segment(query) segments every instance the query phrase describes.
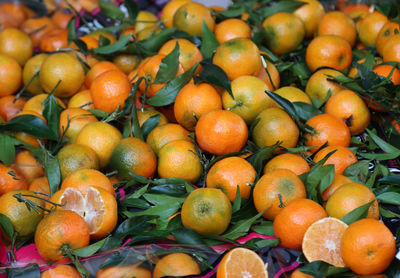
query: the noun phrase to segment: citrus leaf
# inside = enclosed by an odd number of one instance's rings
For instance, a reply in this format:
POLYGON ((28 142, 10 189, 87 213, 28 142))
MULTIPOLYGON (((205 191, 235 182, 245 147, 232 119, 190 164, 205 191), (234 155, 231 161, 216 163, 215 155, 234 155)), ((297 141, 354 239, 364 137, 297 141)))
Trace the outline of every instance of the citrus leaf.
POLYGON ((389 218, 400 218, 400 214, 398 214, 394 212, 384 208, 381 205, 379 208, 380 210, 380 215, 381 213, 382 217, 389 218))
POLYGON ((280 105, 288 114, 298 121, 299 121, 300 118, 299 115, 298 115, 293 103, 277 94, 268 90, 266 90, 267 95, 280 105))
POLYGON ((376 195, 377 200, 378 200, 383 203, 389 204, 396 205, 400 206, 400 193, 392 192, 386 192, 381 194, 377 196, 376 195))
POLYGON ((230 9, 222 11, 218 11, 218 14, 223 16, 227 18, 233 18, 241 16, 245 11, 246 10, 242 7, 235 9, 230 9))
POLYGON ((0 161, 1 161, 7 166, 14 162, 15 158, 15 148, 13 139, 9 136, 4 134, 0 134, 0 161))
POLYGON ((104 0, 99 0, 99 4, 101 12, 107 16, 113 19, 123 20, 125 16, 124 14, 119 7, 115 5, 111 2, 103 1, 104 0))
POLYGON ((165 194, 171 196, 182 196, 187 194, 185 183, 174 184, 166 183, 167 184, 162 184, 151 187, 151 188, 148 193, 165 194))
POLYGON ((73 250, 72 253, 73 255, 84 258, 87 257, 94 255, 98 250, 100 250, 108 238, 107 236, 106 238, 105 238, 90 245, 85 247, 73 250))
POLYGON ((271 221, 264 221, 260 224, 252 227, 251 230, 257 233, 264 235, 273 236, 275 235, 273 226, 273 222, 271 221))
POLYGON ((59 133, 59 123, 60 113, 63 109, 57 102, 53 94, 49 94, 43 103, 43 115, 46 119, 48 124, 48 126, 54 133, 58 135, 59 133))
POLYGON ((156 218, 156 216, 139 216, 137 217, 129 218, 122 222, 117 228, 115 232, 115 236, 122 238, 128 235, 133 235, 146 231, 151 225, 151 224, 147 222, 156 218))
POLYGON ((272 247, 277 246, 280 242, 280 238, 266 239, 255 238, 245 243, 248 244, 253 244, 255 245, 257 249, 263 248, 269 246, 267 247, 272 247))
POLYGON ((194 245, 198 248, 204 250, 204 251, 213 252, 213 249, 205 244, 205 243, 198 233, 190 229, 184 227, 177 230, 171 232, 171 235, 175 238, 178 243, 188 245, 194 245))
POLYGON ((177 28, 168 28, 163 30, 159 33, 146 40, 140 41, 139 41, 136 46, 136 51, 143 52, 149 56, 156 54, 156 53, 161 47, 164 43, 168 41, 175 32, 177 28))
POLYGON ((372 132, 371 130, 367 129, 366 130, 368 134, 371 138, 384 152, 393 154, 397 154, 397 156, 400 156, 400 149, 397 148, 393 146, 386 142, 377 135, 372 132))
POLYGON ((392 175, 390 176, 384 177, 378 180, 381 183, 389 184, 394 185, 400 185, 400 175, 392 175))
POLYGON ((156 128, 159 123, 160 118, 160 114, 157 114, 150 117, 143 123, 142 128, 142 133, 145 141, 150 132, 155 128, 156 128))
POLYGON ((265 18, 279 12, 287 12, 291 13, 293 12, 300 7, 305 4, 305 2, 289 0, 283 0, 275 2, 273 5, 260 9, 259 10, 260 14, 265 18))
POLYGON ((280 144, 280 142, 278 142, 272 146, 268 146, 260 148, 256 153, 251 156, 248 160, 253 166, 258 174, 260 177, 265 163, 268 160, 274 155, 274 151, 280 144))
POLYGON ((293 102, 293 105, 294 109, 301 120, 306 121, 307 121, 311 118, 322 113, 319 109, 316 108, 312 105, 307 103, 301 102, 293 102))
POLYGON ((113 252, 112 255, 99 266, 99 269, 103 269, 104 268, 118 265, 123 262, 126 258, 119 253, 121 252, 113 252))
POLYGON ((52 131, 42 119, 33 115, 21 115, 13 118, 5 124, 0 125, 0 131, 22 131, 36 137, 53 140, 57 140, 59 136, 52 131))
POLYGON ((171 203, 176 204, 181 204, 184 202, 185 198, 174 197, 162 194, 150 194, 148 193, 143 195, 143 197, 150 203, 154 205, 162 205, 171 203))
POLYGON ((120 206, 122 207, 137 208, 142 209, 146 209, 150 207, 150 206, 146 201, 141 199, 128 198, 120 201, 120 206))
POLYGON ((202 70, 199 75, 194 78, 195 84, 197 84, 204 81, 211 84, 222 88, 226 90, 231 96, 233 99, 233 92, 232 94, 231 84, 228 77, 224 71, 218 66, 214 64, 212 64, 210 60, 204 60, 201 62, 202 68, 202 70))
POLYGON ((162 59, 160 66, 154 81, 153 80, 153 84, 156 84, 165 83, 169 81, 174 78, 178 71, 179 65, 179 59, 180 51, 179 44, 177 41, 176 44, 172 52, 170 52, 167 56, 162 59))
POLYGON ((124 215, 128 217, 133 217, 145 215, 152 216, 158 216, 162 219, 166 219, 175 213, 180 209, 181 205, 182 204, 176 203, 165 203, 167 204, 158 205, 150 208, 143 211, 137 212, 124 212, 124 215))
POLYGON ((219 45, 219 44, 213 32, 208 28, 207 24, 203 21, 202 24, 202 42, 200 50, 203 55, 204 58, 211 58, 214 52, 219 45))
POLYGON ((311 275, 318 278, 323 278, 329 275, 330 274, 334 274, 339 275, 337 274, 342 274, 349 271, 349 269, 347 268, 335 267, 325 262, 321 261, 316 261, 309 263, 302 267, 300 269, 301 272, 311 275))
POLYGON ((357 182, 365 184, 367 180, 369 173, 369 167, 370 161, 368 160, 361 160, 347 167, 343 173, 343 175, 349 178, 354 182, 357 182))
POLYGON ((367 217, 368 211, 370 207, 375 200, 372 201, 357 208, 353 210, 340 219, 342 220, 342 221, 349 225, 359 220, 367 217))
POLYGON ((136 19, 140 9, 139 8, 138 4, 134 1, 124 1, 124 3, 127 9, 129 17, 129 21, 132 23, 134 23, 136 19))
POLYGON ((241 204, 241 198, 240 189, 239 185, 237 185, 237 189, 235 198, 234 202, 232 206, 232 213, 233 213, 237 212, 240 208, 241 204))
POLYGON ((263 211, 262 211, 256 215, 248 219, 244 219, 239 221, 229 229, 226 233, 222 235, 222 237, 233 240, 238 238, 247 234, 254 222, 261 217, 265 210, 263 211))
POLYGON ((14 234, 14 228, 10 219, 5 215, 0 213, 0 225, 5 233, 9 238, 12 238, 14 234))
POLYGON ((68 44, 77 38, 76 33, 75 24, 76 26, 76 19, 75 17, 69 21, 67 26, 68 32, 68 44))
POLYGON ((121 35, 120 37, 115 43, 100 47, 91 50, 96 54, 103 54, 107 55, 112 54, 116 52, 120 51, 124 49, 128 43, 131 37, 130 33, 129 35, 121 35))

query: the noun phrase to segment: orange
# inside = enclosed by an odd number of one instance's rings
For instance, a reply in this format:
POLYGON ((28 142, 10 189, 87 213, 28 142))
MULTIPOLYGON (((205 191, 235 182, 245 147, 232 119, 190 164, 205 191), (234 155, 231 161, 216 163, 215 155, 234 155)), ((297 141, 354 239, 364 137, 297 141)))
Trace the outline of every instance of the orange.
POLYGON ((379 33, 382 28, 388 21, 388 20, 387 16, 377 11, 373 11, 375 12, 370 13, 358 23, 358 30, 359 40, 366 46, 375 46, 376 44, 377 38, 379 33))
POLYGON ((72 211, 63 210, 59 210, 51 213, 43 218, 43 219, 39 224, 36 229, 34 242, 39 253, 45 260, 53 262, 62 260, 65 253, 64 249, 68 249, 71 251, 88 246, 90 237, 88 226, 83 218, 78 214, 72 211))
POLYGON ((185 200, 182 207, 181 214, 182 224, 186 227, 195 231, 200 234, 211 234, 220 235, 226 230, 229 225, 232 215, 232 208, 231 203, 227 196, 220 190, 215 188, 198 188, 191 192, 185 200))
MULTIPOLYGON (((18 132, 14 133, 14 137, 17 139, 34 146, 39 147, 40 147, 39 140, 39 138, 33 136, 21 131, 22 132, 18 132)), ((15 115, 15 117, 23 115, 32 115, 39 118, 46 124, 47 124, 47 122, 45 118, 41 115, 37 113, 34 111, 27 110, 23 110, 15 115)), ((46 144, 46 140, 42 139, 40 139, 42 143, 46 144)))
POLYGON ((145 122, 150 118, 156 115, 160 115, 158 124, 157 125, 157 126, 161 126, 168 123, 168 120, 164 114, 156 110, 152 109, 147 109, 149 110, 137 110, 137 115, 139 126, 142 127, 145 122))
POLYGON ((61 178, 64 179, 71 173, 77 170, 82 169, 99 169, 99 162, 95 151, 88 147, 84 145, 76 144, 69 144, 61 148, 57 155, 58 160, 60 168, 61 178))
POLYGON ((0 196, 12 190, 24 189, 28 189, 28 184, 23 175, 19 172, 12 166, 8 167, 2 163, 0 163, 0 196))
POLYGON ((113 148, 115 147, 122 138, 120 131, 113 126, 107 123, 101 122, 95 122, 87 124, 81 131, 76 139, 76 143, 84 145, 89 147, 93 149, 96 153, 98 157, 99 161, 99 165, 101 169, 105 167, 108 163, 110 159, 113 148))
POLYGON ((301 272, 300 268, 296 269, 289 277, 290 278, 313 278, 314 276, 309 275, 305 273, 301 272))
POLYGON ((209 188, 216 188, 221 190, 227 195, 231 202, 235 202, 237 191, 237 186, 239 186, 240 194, 241 198, 249 199, 248 198, 250 194, 251 185, 254 181, 256 176, 256 172, 253 166, 248 162, 244 159, 239 157, 228 157, 223 159, 216 162, 209 170, 206 177, 206 186, 209 188))
POLYGON ((305 232, 302 244, 302 249, 303 253, 309 262, 318 261, 320 260, 331 264, 337 267, 344 267, 345 265, 341 256, 340 251, 341 240, 346 229, 347 229, 348 225, 342 221, 338 219, 330 217, 326 217, 313 223, 305 232))
POLYGON ((203 27, 202 26, 204 21, 207 26, 212 32, 214 31, 215 23, 210 10, 205 6, 203 4, 189 1, 189 2, 179 7, 176 11, 173 17, 173 24, 177 29, 185 32, 191 35, 201 36, 203 27))
POLYGON ((111 45, 112 44, 115 43, 117 40, 115 36, 110 32, 102 29, 98 29, 88 34, 87 35, 87 36, 92 37, 99 41, 101 36, 109 40, 111 45))
POLYGON ((142 267, 138 267, 137 265, 117 265, 119 266, 114 266, 103 268, 98 270, 96 274, 96 278, 106 278, 110 277, 117 278, 133 277, 144 278, 152 278, 151 271, 147 269, 142 267))
POLYGON ((325 100, 327 96, 329 91, 333 95, 338 92, 346 88, 338 84, 328 80, 329 76, 335 77, 336 76, 345 76, 341 72, 331 69, 321 69, 312 74, 307 83, 306 86, 305 92, 311 99, 315 99, 321 102, 325 100))
POLYGON ((257 121, 252 131, 252 137, 257 146, 262 147, 275 145, 277 142, 281 142, 280 146, 288 148, 296 147, 299 136, 299 129, 294 121, 288 113, 283 110, 279 108, 272 107, 264 110, 257 116, 255 121, 257 121))
POLYGON ((265 63, 265 67, 262 65, 258 74, 254 75, 263 81, 267 84, 269 90, 273 91, 274 89, 278 89, 280 86, 280 77, 279 72, 273 63, 266 59, 264 59, 265 63))
POLYGON ((42 164, 33 156, 31 152, 27 150, 23 150, 16 155, 15 160, 14 166, 25 178, 28 183, 30 183, 35 179, 44 176, 44 170, 42 164))
POLYGON ((185 253, 172 253, 163 257, 157 262, 153 271, 153 278, 160 278, 166 276, 176 276, 199 275, 201 272, 200 268, 196 261, 189 255, 185 253))
POLYGON ((80 278, 82 277, 80 273, 73 267, 69 265, 58 265, 55 267, 47 270, 41 273, 41 278, 80 278))
POLYGON ((280 55, 287 53, 296 49, 300 45, 303 40, 305 36, 305 29, 303 23, 300 18, 293 14, 285 12, 278 12, 268 17, 263 21, 262 25, 265 31, 266 35, 266 43, 269 49, 273 51, 275 54, 280 55))
POLYGON ((276 169, 265 174, 259 179, 254 188, 253 197, 254 204, 257 211, 260 212, 264 211, 263 217, 267 219, 272 220, 282 211, 283 207, 288 205, 295 200, 306 198, 306 191, 303 183, 299 177, 292 171, 285 169, 276 169), (282 201, 283 206, 280 205, 282 201))
POLYGON ((160 150, 158 156, 158 165, 157 169, 158 175, 162 178, 170 178, 175 177, 184 179, 192 183, 196 183, 201 176, 202 172, 202 165, 194 147, 193 143, 186 140, 176 140, 165 144, 160 150))
POLYGON ((332 194, 341 186, 345 184, 352 183, 353 181, 345 176, 344 176, 341 174, 335 174, 334 178, 330 186, 324 190, 321 196, 322 196, 323 201, 327 201, 332 194))
POLYGON ((142 176, 148 178, 152 178, 157 168, 157 160, 155 155, 149 145, 142 141, 136 138, 132 137, 122 139, 114 148, 110 160, 110 164, 112 168, 117 170, 117 176, 124 180, 128 180, 133 178, 128 174, 131 173, 142 176))
POLYGON ((41 86, 46 93, 51 93, 54 89, 54 95, 58 97, 69 97, 75 94, 81 87, 83 85, 85 76, 83 67, 79 61, 74 55, 66 53, 56 53, 50 55, 43 63, 40 69, 39 76, 41 86), (56 88, 57 82, 59 84, 56 88))
POLYGON ((234 152, 239 152, 244 146, 248 138, 248 129, 244 120, 239 116, 232 112, 224 110, 215 110, 201 116, 196 126, 195 133, 197 142, 202 150, 212 154, 222 155, 234 152))
POLYGON ((301 250, 304 235, 308 228, 315 222, 327 216, 327 214, 323 207, 316 202, 308 199, 298 199, 285 206, 276 216, 273 223, 275 235, 280 239, 280 242, 284 247, 292 249, 301 250))
POLYGON ((367 186, 357 183, 349 183, 339 187, 330 197, 327 202, 326 206, 326 210, 329 216, 334 217, 340 219, 355 209, 372 201, 373 202, 368 211, 367 218, 379 219, 379 210, 378 203, 374 194, 367 186))
POLYGON ((75 143, 78 135, 82 128, 88 124, 92 122, 98 122, 97 118, 90 112, 81 108, 69 108, 64 110, 60 113, 60 117, 59 130, 60 135, 64 134, 65 138, 67 138, 70 143, 75 143))
POLYGON ((16 60, 6 55, 0 54, 0 97, 10 95, 16 93, 20 87, 22 82, 22 71, 21 67, 16 60))
POLYGON ((302 6, 295 11, 294 10, 294 15, 295 15, 301 19, 304 25, 305 31, 305 37, 310 38, 313 36, 317 28, 318 24, 321 20, 325 13, 324 7, 323 6, 319 1, 315 0, 305 0, 301 2, 305 2, 306 4, 302 6))
MULTIPOLYGON (((58 190, 50 199, 50 201, 59 204, 65 204, 61 207, 57 206, 56 210, 62 210, 73 211, 80 215, 84 219, 88 226, 91 239, 100 239, 105 237, 116 227, 118 215, 117 208, 117 203, 114 196, 101 188, 89 186, 86 189, 86 194, 83 193, 76 188, 70 187, 58 190)), ((47 202, 46 208, 53 209, 54 206, 47 202)))
POLYGON ((43 93, 43 90, 40 84, 40 80, 38 74, 44 61, 46 60, 49 55, 45 53, 41 53, 30 58, 26 63, 23 69, 23 82, 25 86, 29 83, 27 90, 32 94, 37 95, 43 93))
POLYGON ((351 137, 349 129, 343 120, 337 117, 325 113, 317 115, 309 119, 305 124, 313 129, 304 136, 306 140, 305 145, 307 146, 311 146, 316 147, 310 150, 311 152, 315 152, 318 148, 327 143, 331 146, 341 146, 346 147, 350 146, 350 141, 351 137))
POLYGON ((20 30, 13 28, 8 28, 0 31, 0 53, 8 56, 14 58, 22 67, 26 62, 33 54, 33 45, 31 40, 28 35, 20 30))
POLYGON ((154 153, 158 156, 160 149, 166 144, 172 141, 179 140, 186 140, 191 141, 189 136, 189 132, 180 125, 172 123, 170 123, 160 126, 158 126, 151 131, 147 136, 146 143, 150 146, 154 153))
POLYGON ((140 57, 134 54, 119 54, 115 56, 112 61, 120 70, 126 74, 128 74, 135 69, 136 69, 140 62, 140 57))
POLYGON ((186 129, 190 131, 194 131, 197 122, 199 118, 203 115, 211 111, 218 110, 222 110, 222 102, 221 97, 214 87, 207 83, 201 83, 196 85, 189 83, 181 89, 177 95, 174 105, 174 114, 177 121, 182 126, 186 129))
POLYGON ((124 102, 128 97, 131 90, 132 86, 128 78, 125 74, 118 70, 111 70, 105 72, 101 74, 95 79, 91 85, 90 90, 93 101, 95 108, 110 113, 117 109, 118 105, 121 110, 124 106, 124 102))
POLYGON ((23 9, 23 3, 22 5, 19 3, 4 3, 0 5, 0 8, 7 12, 13 18, 20 24, 27 18, 23 9))
MULTIPOLYGON (((312 104, 312 103, 309 97, 305 92, 298 88, 289 86, 285 86, 278 89, 273 92, 288 100, 291 102, 302 102, 310 104, 312 104)), ((275 101, 273 102, 275 107, 280 107, 282 106, 278 105, 275 101)))
MULTIPOLYGON (((356 135, 360 134, 365 131, 368 126, 370 122, 370 112, 367 106, 361 97, 360 97, 354 92, 350 90, 342 90, 329 98, 325 105, 325 113, 335 116, 343 120, 349 120, 349 128, 351 135, 356 135)), ((400 79, 400 72, 399 77, 400 79)))
MULTIPOLYGON (((82 41, 86 45, 87 49, 91 49, 98 48, 98 43, 99 45, 98 39, 92 36, 83 36, 77 38, 82 41)), ((74 43, 76 42, 71 42, 69 45, 69 47, 75 49, 77 52, 79 49, 79 47, 74 43)))
POLYGON ((382 57, 384 54, 383 50, 385 46, 387 41, 393 36, 400 33, 400 24, 396 22, 388 21, 382 28, 378 34, 376 41, 376 48, 378 52, 382 57))
POLYGON ((217 40, 220 44, 221 44, 232 39, 239 38, 246 38, 250 39, 251 37, 251 29, 249 25, 244 21, 240 19, 232 18, 223 21, 216 25, 214 33, 217 40))
POLYGON ((56 26, 53 22, 49 17, 43 16, 44 17, 39 17, 31 18, 27 19, 21 26, 21 30, 27 34, 29 34, 34 46, 39 46, 39 44, 43 36, 49 31, 56 28, 56 26))
MULTIPOLYGON (((23 111, 31 111, 35 112, 40 115, 42 115, 43 111, 44 102, 48 96, 47 94, 38 94, 29 99, 25 104, 23 108, 23 111)), ((59 105, 63 108, 65 108, 65 106, 64 104, 59 98, 55 97, 56 100, 58 105, 59 105)))
POLYGON ((372 219, 362 219, 351 224, 345 232, 344 232, 340 247, 342 256, 345 264, 358 274, 369 275, 382 273, 390 264, 394 258, 396 253, 396 245, 394 237, 392 233, 382 222, 372 219))
POLYGON ((225 90, 222 94, 222 100, 224 109, 228 110, 238 115, 244 119, 247 124, 251 124, 260 112, 269 107, 273 106, 273 100, 264 92, 269 89, 267 84, 260 79, 254 76, 244 75, 246 76, 241 76, 235 79, 231 82, 231 85, 233 97, 225 90))
POLYGON ((140 10, 136 18, 135 29, 136 34, 140 33, 142 31, 147 28, 152 29, 153 29, 157 26, 158 20, 158 18, 152 13, 151 12, 142 10, 141 12, 140 10))
POLYGON ((332 145, 327 147, 326 147, 317 152, 314 158, 314 162, 319 162, 321 160, 329 153, 335 150, 336 150, 336 152, 332 154, 324 164, 324 165, 328 165, 330 164, 334 165, 335 170, 335 174, 342 174, 347 167, 357 162, 358 161, 356 157, 353 153, 353 152, 346 148, 347 147, 339 146, 332 145))
POLYGON ((173 26, 173 19, 176 12, 181 6, 191 1, 189 0, 174 0, 167 2, 167 3, 163 8, 161 12, 161 16, 160 18, 163 22, 164 26, 167 28, 172 28, 173 26))
POLYGON ((22 196, 26 199, 36 203, 42 207, 45 201, 35 198, 33 193, 27 190, 12 190, 0 196, 0 214, 4 215, 9 218, 16 233, 18 233, 18 239, 30 239, 33 235, 36 228, 43 216, 42 212, 39 214, 34 210, 30 208, 23 202, 19 202, 17 198, 16 199, 13 194, 30 195, 32 196, 22 196))
POLYGON ((357 36, 356 26, 352 19, 344 13, 339 11, 333 11, 329 12, 322 17, 319 24, 318 23, 317 34, 318 36, 329 35, 334 35, 342 37, 344 39, 353 47, 355 44, 357 36))
POLYGON ((400 83, 400 70, 399 70, 393 66, 389 65, 381 65, 374 67, 373 70, 376 74, 385 78, 389 77, 390 73, 391 75, 389 79, 390 79, 394 85, 399 85, 400 83))
POLYGON ((3 28, 18 28, 19 24, 19 23, 16 18, 15 18, 4 9, 1 6, 0 8, 0 27, 3 28))
POLYGON ((159 27, 146 27, 146 28, 137 33, 136 39, 139 40, 146 40, 150 38, 154 35, 162 31, 163 30, 159 27))
POLYGON ((68 108, 81 108, 87 110, 91 109, 95 109, 93 102, 93 100, 90 93, 90 90, 84 90, 77 93, 70 98, 68 102, 68 108))
POLYGON ((55 25, 59 28, 64 29, 66 29, 70 20, 73 18, 73 14, 70 13, 64 10, 56 10, 51 17, 51 19, 55 25))
POLYGON ((310 171, 310 167, 306 161, 301 155, 297 154, 288 153, 284 153, 276 156, 269 161, 268 162, 265 166, 264 169, 264 175, 265 173, 273 171, 277 169, 286 169, 290 170, 296 174, 296 175, 300 175, 306 173, 310 171))
POLYGON ((217 48, 213 58, 213 63, 223 69, 227 75, 230 80, 233 80, 240 76, 247 75, 256 75, 259 73, 261 66, 261 60, 258 47, 249 39, 245 38, 237 38, 225 42, 219 46, 217 48))
POLYGON ((240 248, 235 248, 225 254, 218 266, 216 278, 221 278, 248 277, 261 278, 267 278, 268 274, 265 267, 263 261, 258 254, 253 251, 249 249, 238 247, 240 248))
POLYGON ((160 49, 158 53, 165 56, 169 54, 173 51, 178 42, 179 48, 179 62, 182 66, 185 72, 194 66, 198 62, 200 62, 204 59, 200 51, 195 44, 186 39, 171 39, 164 44, 160 49))
POLYGON ((39 47, 41 51, 46 52, 51 52, 68 47, 68 30, 66 29, 53 29, 46 33, 41 39, 39 47))
POLYGON ((101 172, 97 170, 93 169, 79 169, 69 174, 63 181, 62 180, 61 189, 72 188, 78 189, 83 195, 87 194, 88 187, 92 186, 93 187, 97 187, 102 189, 113 195, 115 194, 114 189, 109 179, 101 172))
POLYGON ((344 39, 338 36, 330 35, 317 36, 319 37, 314 38, 308 46, 306 52, 306 60, 307 64, 311 71, 314 71, 321 67, 330 67, 338 70, 342 70, 346 69, 351 65, 352 57, 352 49, 350 44, 344 39))
POLYGON ((384 62, 389 62, 391 61, 396 62, 400 62, 400 35, 397 35, 393 36, 386 42, 384 47, 383 50, 383 58, 384 62))
POLYGON ((42 195, 43 194, 50 195, 50 189, 47 177, 41 177, 34 179, 29 186, 28 190, 32 192, 43 193, 39 195, 41 197, 46 197, 42 195))
POLYGON ((5 121, 9 121, 12 118, 23 109, 24 104, 25 105, 26 101, 24 98, 20 98, 16 99, 14 95, 9 95, 1 97, 0 98, 0 115, 5 121))

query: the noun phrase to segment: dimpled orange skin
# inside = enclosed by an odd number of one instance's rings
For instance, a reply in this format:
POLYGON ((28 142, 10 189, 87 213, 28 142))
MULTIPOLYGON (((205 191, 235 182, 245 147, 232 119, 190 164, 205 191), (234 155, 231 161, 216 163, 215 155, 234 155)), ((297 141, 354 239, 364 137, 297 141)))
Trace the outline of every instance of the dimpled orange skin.
POLYGON ((351 44, 352 48, 355 44, 357 36, 356 26, 351 18, 342 12, 337 11, 333 11, 326 14, 321 20, 319 24, 317 29, 317 33, 319 36, 324 35, 334 35, 339 36, 343 38, 351 44))
POLYGON ((355 155, 348 148, 341 146, 329 146, 322 149, 318 152, 316 154, 314 158, 314 162, 319 162, 321 160, 329 153, 336 150, 336 152, 332 154, 324 164, 324 165, 333 164, 335 168, 335 174, 342 174, 347 167, 357 162, 358 161, 355 155))
POLYGON ((318 1, 316 0, 303 0, 306 4, 297 9, 294 13, 297 16, 301 19, 304 25, 305 29, 305 35, 307 38, 311 38, 314 34, 321 19, 324 16, 325 12, 323 5, 318 1))
POLYGON ((1 97, 13 94, 18 91, 21 85, 22 81, 22 69, 16 60, 6 55, 0 54, 0 97, 1 97))
POLYGON ((400 62, 400 35, 395 35, 388 40, 383 48, 383 56, 384 62, 388 62, 392 61, 396 62, 400 62))
POLYGON ((388 22, 388 17, 383 14, 377 11, 368 14, 368 15, 358 23, 358 30, 359 40, 366 46, 375 46, 377 39, 379 33, 383 26, 388 22))
POLYGON ((382 57, 384 53, 383 51, 386 43, 392 36, 393 36, 400 33, 400 24, 396 22, 394 22, 388 21, 382 28, 379 33, 377 37, 376 44, 376 48, 378 52, 382 57))
POLYGON ((234 18, 230 18, 223 21, 216 25, 215 30, 215 35, 217 39, 220 44, 232 39, 237 38, 251 38, 251 29, 247 23, 242 20, 234 18))

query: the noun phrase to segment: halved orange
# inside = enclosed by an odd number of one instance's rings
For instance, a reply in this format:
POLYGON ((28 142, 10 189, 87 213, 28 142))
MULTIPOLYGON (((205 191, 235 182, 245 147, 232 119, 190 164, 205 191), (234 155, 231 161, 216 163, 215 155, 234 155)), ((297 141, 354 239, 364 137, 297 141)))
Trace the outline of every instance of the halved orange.
POLYGON ((224 256, 219 265, 217 271, 217 278, 241 278, 245 277, 260 278, 268 278, 268 274, 265 266, 263 261, 258 254, 251 250, 244 248, 239 247, 234 249, 230 251, 224 256))
POLYGON ((307 230, 304 236, 302 244, 302 249, 303 253, 309 262, 320 260, 331 264, 338 267, 344 267, 345 265, 341 256, 340 251, 341 240, 344 232, 347 229, 348 225, 339 219, 331 217, 326 217, 312 224, 307 230))

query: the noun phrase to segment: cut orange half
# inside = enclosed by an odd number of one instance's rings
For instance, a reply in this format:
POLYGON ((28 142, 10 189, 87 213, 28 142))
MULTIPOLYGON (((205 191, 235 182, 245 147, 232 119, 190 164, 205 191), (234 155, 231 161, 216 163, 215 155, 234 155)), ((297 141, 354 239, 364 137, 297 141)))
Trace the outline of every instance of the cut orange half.
MULTIPOLYGON (((61 207, 59 205, 56 209, 70 210, 75 212, 82 216, 88 225, 91 237, 95 239, 103 238, 109 234, 115 227, 117 223, 117 203, 115 197, 103 189, 89 186, 84 194, 77 189, 71 187, 59 190, 50 198, 50 201, 56 203, 65 205, 61 207)), ((54 206, 48 203, 46 208, 50 209, 54 206)))
POLYGON ((268 274, 265 266, 263 261, 258 254, 251 250, 244 248, 235 248, 227 253, 223 258, 220 263, 217 270, 217 278, 268 278, 268 274))
POLYGON ((326 217, 312 224, 307 230, 304 236, 302 244, 302 250, 306 258, 310 262, 320 260, 338 267, 344 267, 345 265, 341 256, 340 251, 341 240, 344 232, 347 229, 348 225, 341 220, 331 217, 326 217))

